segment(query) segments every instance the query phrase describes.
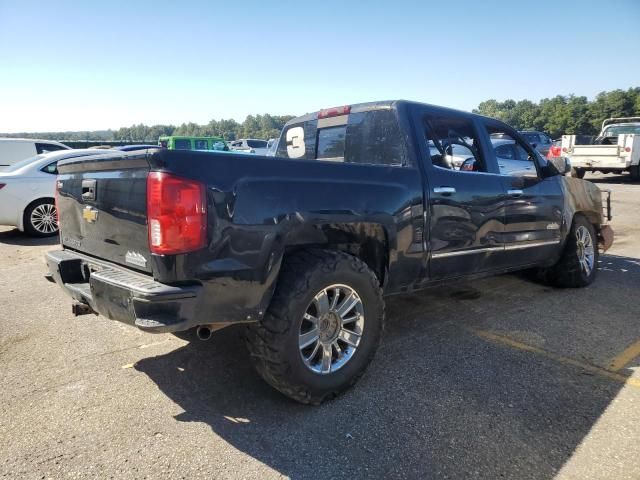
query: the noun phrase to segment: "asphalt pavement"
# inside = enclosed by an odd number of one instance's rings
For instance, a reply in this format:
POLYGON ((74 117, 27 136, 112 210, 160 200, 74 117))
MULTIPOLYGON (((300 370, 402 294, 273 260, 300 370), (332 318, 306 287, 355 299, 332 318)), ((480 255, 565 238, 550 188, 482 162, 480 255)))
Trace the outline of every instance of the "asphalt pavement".
POLYGON ((535 283, 522 275, 507 275, 388 299, 386 338, 366 375, 351 391, 319 407, 300 406, 268 387, 251 368, 240 328, 222 329, 208 342, 182 340, 170 334, 154 335, 92 315, 73 318, 70 299, 55 285, 44 281, 44 252, 57 247, 57 239, 34 240, 9 227, 0 227, 0 478, 314 478, 401 478, 634 479, 640 478, 640 298, 640 226, 637 220, 640 207, 640 187, 625 176, 587 174, 587 179, 613 191, 615 242, 611 251, 601 257, 598 280, 587 289, 561 290, 535 283))

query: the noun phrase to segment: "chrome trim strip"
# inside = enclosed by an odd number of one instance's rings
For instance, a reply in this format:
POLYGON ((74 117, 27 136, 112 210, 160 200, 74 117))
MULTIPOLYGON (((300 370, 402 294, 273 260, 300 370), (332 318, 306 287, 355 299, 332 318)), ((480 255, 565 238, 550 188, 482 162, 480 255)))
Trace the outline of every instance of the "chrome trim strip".
POLYGON ((505 245, 505 250, 516 250, 530 248, 539 247, 543 246, 556 245, 562 241, 559 239, 555 240, 538 241, 526 243, 518 243, 505 245))
POLYGON ((474 249, 454 251, 452 252, 432 253, 431 258, 443 258, 459 256, 479 253, 483 253, 495 251, 504 251, 503 245, 498 247, 490 247, 474 249))
POLYGON ((518 243, 501 246, 480 248, 455 251, 452 252, 432 253, 430 258, 443 258, 460 256, 473 254, 507 250, 515 250, 560 244, 561 239, 553 240, 540 241, 525 243, 518 243))

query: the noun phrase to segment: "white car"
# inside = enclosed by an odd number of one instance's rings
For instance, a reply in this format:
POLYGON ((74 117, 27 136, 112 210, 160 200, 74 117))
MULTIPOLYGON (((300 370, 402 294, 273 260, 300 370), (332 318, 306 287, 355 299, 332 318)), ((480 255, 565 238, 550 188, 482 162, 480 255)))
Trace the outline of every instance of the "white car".
POLYGON ((228 142, 231 150, 240 151, 247 153, 254 153, 260 155, 268 155, 268 144, 266 140, 256 139, 239 139, 232 141, 228 142))
POLYGON ((44 153, 62 150, 67 150, 71 148, 58 142, 47 140, 12 138, 0 138, 0 171, 6 170, 11 165, 25 159, 44 153))
POLYGON ((55 188, 58 162, 65 159, 80 156, 104 154, 104 150, 76 149, 70 149, 41 154, 21 161, 10 166, 7 170, 0 172, 0 225, 9 225, 14 226, 30 235, 42 237, 58 234, 57 216, 55 206, 55 188))

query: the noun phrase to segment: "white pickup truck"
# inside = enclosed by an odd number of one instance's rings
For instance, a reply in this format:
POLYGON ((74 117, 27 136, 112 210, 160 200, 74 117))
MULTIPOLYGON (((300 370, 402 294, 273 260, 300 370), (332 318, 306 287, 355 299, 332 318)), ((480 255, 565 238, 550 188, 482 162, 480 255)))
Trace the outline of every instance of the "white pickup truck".
POLYGON ((573 135, 563 135, 561 146, 562 155, 569 158, 572 168, 572 176, 583 178, 587 171, 599 171, 603 173, 621 173, 628 170, 633 180, 640 180, 640 117, 627 117, 625 118, 612 118, 604 120, 601 131, 594 141, 589 144, 581 144, 576 140, 580 137, 573 135))

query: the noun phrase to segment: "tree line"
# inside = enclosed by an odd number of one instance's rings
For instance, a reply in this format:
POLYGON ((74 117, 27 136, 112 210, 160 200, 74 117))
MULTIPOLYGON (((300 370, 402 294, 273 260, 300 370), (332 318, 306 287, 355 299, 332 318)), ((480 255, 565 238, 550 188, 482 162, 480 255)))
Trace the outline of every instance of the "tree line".
POLYGON ((612 117, 619 117, 640 116, 640 86, 626 90, 619 89, 600 93, 590 102, 585 96, 559 95, 552 98, 545 98, 536 103, 528 100, 515 101, 511 100, 499 101, 492 99, 480 103, 473 112, 502 120, 518 130, 537 130, 547 132, 553 138, 557 138, 564 134, 595 135, 599 132, 604 119, 612 117))
MULTIPOLYGON (((603 120, 610 117, 640 116, 640 86, 625 90, 619 89, 600 93, 591 101, 586 96, 560 95, 535 102, 528 100, 510 100, 500 101, 492 99, 481 102, 473 112, 499 119, 520 130, 530 129, 544 131, 556 139, 564 134, 594 135, 598 133, 603 120)), ((165 135, 208 136, 221 136, 227 140, 234 140, 240 138, 276 138, 287 121, 294 117, 290 115, 263 115, 248 115, 242 123, 232 119, 212 120, 206 124, 202 125, 191 122, 178 125, 157 125, 149 126, 140 124, 113 130, 0 134, 0 136, 36 138, 60 140, 87 140, 156 143, 159 137, 165 135)))

